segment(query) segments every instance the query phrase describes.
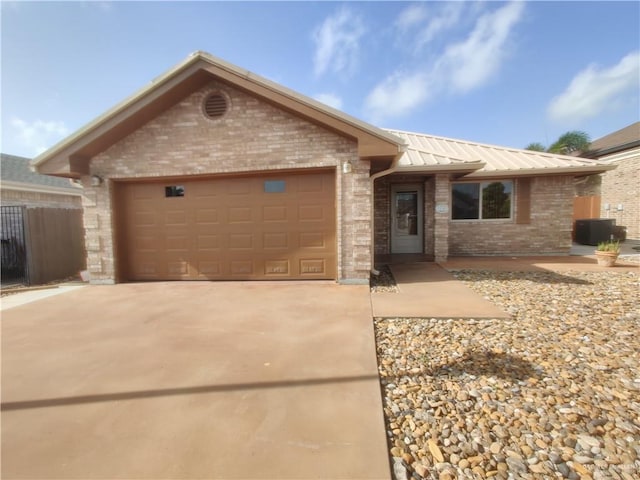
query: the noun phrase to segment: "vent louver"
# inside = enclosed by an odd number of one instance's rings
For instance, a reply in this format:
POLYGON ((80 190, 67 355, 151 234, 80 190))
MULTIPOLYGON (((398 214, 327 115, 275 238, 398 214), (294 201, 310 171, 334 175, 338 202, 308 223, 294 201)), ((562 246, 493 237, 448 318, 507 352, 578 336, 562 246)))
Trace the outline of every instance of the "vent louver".
POLYGON ((214 93, 207 96, 204 102, 203 107, 204 112, 207 117, 213 119, 218 118, 222 116, 226 113, 227 109, 227 101, 225 96, 219 93, 214 93))

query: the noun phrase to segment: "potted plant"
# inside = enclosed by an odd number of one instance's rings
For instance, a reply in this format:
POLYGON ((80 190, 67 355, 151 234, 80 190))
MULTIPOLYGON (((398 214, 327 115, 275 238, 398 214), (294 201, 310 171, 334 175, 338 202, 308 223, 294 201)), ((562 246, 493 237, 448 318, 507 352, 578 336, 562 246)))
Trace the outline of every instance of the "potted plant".
POLYGON ((595 252, 597 259, 598 265, 609 267, 614 265, 620 253, 619 241, 609 240, 611 241, 607 241, 598 243, 597 248, 595 252))

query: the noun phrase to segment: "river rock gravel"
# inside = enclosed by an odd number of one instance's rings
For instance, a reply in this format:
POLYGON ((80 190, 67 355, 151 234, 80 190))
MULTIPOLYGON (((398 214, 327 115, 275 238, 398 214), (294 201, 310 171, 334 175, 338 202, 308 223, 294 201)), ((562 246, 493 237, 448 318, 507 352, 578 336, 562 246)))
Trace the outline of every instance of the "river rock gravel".
POLYGON ((460 271, 453 274, 465 284, 512 315, 510 319, 375 319, 379 371, 382 385, 389 451, 396 480, 477 478, 522 479, 564 478, 575 479, 639 479, 640 475, 640 291, 638 272, 510 272, 460 271))

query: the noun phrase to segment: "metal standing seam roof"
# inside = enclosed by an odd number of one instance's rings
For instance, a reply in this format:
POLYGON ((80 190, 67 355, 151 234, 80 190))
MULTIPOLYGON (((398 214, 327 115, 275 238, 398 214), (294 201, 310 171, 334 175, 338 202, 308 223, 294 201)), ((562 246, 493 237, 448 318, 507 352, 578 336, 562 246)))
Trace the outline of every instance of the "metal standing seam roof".
POLYGON ((599 173, 616 167, 607 163, 582 158, 482 144, 431 135, 378 128, 269 80, 224 61, 205 52, 197 51, 137 92, 31 161, 33 167, 39 167, 65 150, 72 147, 113 119, 166 83, 186 72, 198 62, 213 66, 294 101, 395 146, 401 154, 398 171, 415 172, 446 171, 465 173, 469 177, 574 173, 583 174, 599 173))
POLYGON ((466 177, 548 174, 561 173, 596 173, 616 168, 606 163, 584 158, 518 149, 477 143, 444 137, 394 130, 386 130, 407 142, 408 148, 399 161, 398 171, 465 170, 470 172, 466 177))

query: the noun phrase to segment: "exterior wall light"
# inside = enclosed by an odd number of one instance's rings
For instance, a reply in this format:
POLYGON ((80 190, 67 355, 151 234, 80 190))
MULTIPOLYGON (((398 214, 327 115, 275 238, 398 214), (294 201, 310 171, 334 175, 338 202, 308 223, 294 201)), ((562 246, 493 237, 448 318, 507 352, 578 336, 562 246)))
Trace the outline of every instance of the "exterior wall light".
POLYGON ((101 185, 103 181, 103 180, 100 176, 96 175, 92 175, 91 178, 91 186, 96 187, 101 185))
POLYGON ((350 162, 346 161, 342 164, 342 171, 345 175, 346 174, 352 173, 353 169, 352 165, 350 162))

